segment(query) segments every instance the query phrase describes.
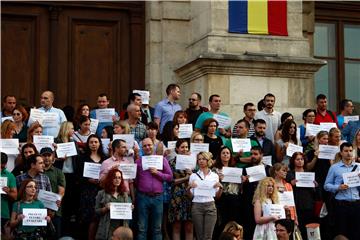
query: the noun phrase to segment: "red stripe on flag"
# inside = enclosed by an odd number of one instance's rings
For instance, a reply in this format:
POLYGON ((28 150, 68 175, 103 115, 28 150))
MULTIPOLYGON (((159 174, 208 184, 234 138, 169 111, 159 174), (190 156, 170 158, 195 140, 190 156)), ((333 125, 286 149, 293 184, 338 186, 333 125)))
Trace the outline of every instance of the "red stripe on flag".
POLYGON ((277 35, 286 36, 288 35, 287 28, 287 1, 285 0, 268 0, 268 31, 270 35, 277 35))

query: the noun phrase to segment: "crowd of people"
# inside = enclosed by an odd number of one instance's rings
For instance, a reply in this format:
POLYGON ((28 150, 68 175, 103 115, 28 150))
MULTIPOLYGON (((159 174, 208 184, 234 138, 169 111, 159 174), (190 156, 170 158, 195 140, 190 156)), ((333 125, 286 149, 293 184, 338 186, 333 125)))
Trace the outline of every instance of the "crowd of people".
POLYGON ((346 99, 340 102, 340 114, 327 110, 327 96, 321 94, 316 97, 316 107, 307 109, 302 113, 303 124, 297 126, 293 114, 286 112, 282 114, 274 109, 276 97, 269 92, 257 103, 245 103, 243 109, 244 117, 231 126, 232 119, 222 110, 221 96, 214 94, 209 97, 208 107, 203 106, 201 95, 196 92, 190 94, 188 107, 184 110, 177 102, 181 96, 181 88, 176 84, 169 84, 166 90, 166 97, 153 107, 143 103, 144 97, 137 92, 131 92, 125 105, 121 110, 110 105, 108 94, 98 94, 96 108, 82 103, 75 112, 69 105, 62 110, 53 106, 55 95, 50 91, 45 91, 41 94, 39 112, 16 103, 16 96, 8 95, 3 97, 1 140, 18 139, 19 154, 7 152, 2 143, 1 164, 1 230, 3 238, 28 239, 59 239, 66 236, 75 239, 132 239, 133 235, 137 239, 207 240, 212 239, 307 239, 307 225, 316 223, 322 239, 360 239, 360 166, 360 120, 353 115, 353 101, 346 99), (47 209, 45 228, 23 224, 27 216, 24 209, 47 209), (131 211, 131 218, 115 217, 115 206, 127 206, 126 211, 131 211), (60 154, 59 148, 66 143, 74 143, 76 154, 60 154), (44 202, 40 196, 48 192, 55 193, 58 199, 44 202), (98 166, 98 176, 89 177, 86 173, 89 166, 98 166), (54 142, 47 145, 38 141, 38 136, 49 136, 54 142), (42 122, 38 114, 47 114, 42 122))

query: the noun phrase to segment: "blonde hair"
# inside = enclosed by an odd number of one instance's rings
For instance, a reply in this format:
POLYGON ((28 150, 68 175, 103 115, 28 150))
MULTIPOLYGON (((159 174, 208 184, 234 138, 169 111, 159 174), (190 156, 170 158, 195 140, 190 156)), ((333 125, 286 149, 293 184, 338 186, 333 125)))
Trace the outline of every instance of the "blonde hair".
POLYGON ((234 221, 231 221, 227 223, 224 228, 223 232, 233 233, 237 231, 240 231, 240 238, 243 239, 243 227, 241 225, 234 221))
POLYGON ((72 122, 68 121, 66 121, 61 124, 59 132, 57 138, 60 139, 61 139, 61 141, 65 143, 65 142, 69 142, 70 137, 68 135, 70 128, 73 128, 74 127, 72 122))
POLYGON ((204 157, 207 161, 207 166, 210 168, 213 164, 213 156, 211 152, 199 152, 197 155, 197 160, 199 156, 200 156, 204 157))
POLYGON ((268 198, 267 191, 267 187, 269 183, 272 183, 273 185, 273 192, 270 197, 273 203, 278 203, 278 191, 275 185, 275 180, 271 177, 267 177, 265 178, 259 182, 254 194, 253 201, 254 204, 256 200, 259 200, 261 204, 265 202, 268 198))
POLYGON ((190 141, 191 143, 195 143, 194 142, 195 137, 200 135, 200 137, 201 135, 204 141, 204 138, 202 134, 200 132, 194 131, 191 136, 190 141))
POLYGON ((1 138, 5 139, 10 138, 12 137, 11 132, 16 130, 16 126, 14 122, 10 120, 5 120, 1 125, 1 138))
POLYGON ((286 171, 288 171, 288 166, 287 166, 283 163, 276 163, 270 168, 269 173, 270 176, 275 179, 276 175, 277 174, 275 173, 283 168, 285 168, 286 171))
POLYGON ((113 122, 113 126, 117 125, 124 129, 123 135, 124 134, 129 134, 130 132, 130 127, 128 123, 124 120, 118 120, 113 122))
POLYGON ((32 143, 33 141, 33 134, 36 129, 40 127, 41 128, 43 129, 42 125, 36 121, 37 122, 33 122, 28 129, 27 134, 27 142, 28 142, 32 143))
POLYGON ((330 134, 326 131, 322 131, 324 130, 318 132, 314 141, 314 149, 318 149, 319 147, 319 140, 323 137, 327 135, 328 137, 329 135, 330 134))

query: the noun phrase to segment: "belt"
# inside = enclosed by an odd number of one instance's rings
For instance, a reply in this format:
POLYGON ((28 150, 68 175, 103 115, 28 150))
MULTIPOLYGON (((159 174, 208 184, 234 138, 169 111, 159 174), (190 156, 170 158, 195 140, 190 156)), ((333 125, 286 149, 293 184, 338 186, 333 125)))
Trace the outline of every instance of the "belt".
POLYGON ((351 201, 343 200, 336 200, 337 204, 340 206, 351 206, 360 204, 360 200, 351 201))
POLYGON ((162 193, 163 192, 157 192, 159 193, 153 192, 146 192, 138 191, 139 193, 147 196, 152 197, 160 196, 162 193))

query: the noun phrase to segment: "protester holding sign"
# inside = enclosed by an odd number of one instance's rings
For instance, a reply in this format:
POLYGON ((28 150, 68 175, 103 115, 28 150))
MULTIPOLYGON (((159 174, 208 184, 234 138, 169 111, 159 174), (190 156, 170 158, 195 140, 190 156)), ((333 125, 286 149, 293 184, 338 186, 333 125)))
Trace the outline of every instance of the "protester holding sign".
POLYGON ((80 122, 80 117, 83 116, 90 117, 90 105, 85 103, 79 106, 76 111, 75 114, 73 121, 74 127, 75 129, 79 129, 80 127, 79 120, 80 122))
POLYGON ((283 127, 282 132, 282 134, 280 139, 276 141, 275 147, 277 158, 279 162, 283 162, 284 164, 288 165, 289 163, 290 156, 287 156, 286 151, 289 145, 290 144, 301 145, 301 141, 297 139, 297 127, 296 123, 292 120, 286 120, 283 127))
POLYGON ((314 146, 315 135, 307 134, 307 124, 313 124, 315 119, 316 114, 316 110, 314 109, 307 109, 303 112, 302 117, 303 121, 304 119, 304 124, 299 126, 300 130, 300 139, 305 153, 311 150, 313 150, 314 146))
POLYGON ((79 129, 73 133, 72 137, 77 145, 79 149, 79 150, 83 152, 88 138, 91 134, 90 127, 91 122, 89 117, 85 116, 81 115, 83 116, 80 116, 78 124, 79 124, 79 129))
POLYGON ((182 170, 176 169, 177 161, 180 159, 177 159, 177 155, 189 155, 189 144, 186 139, 179 139, 176 143, 175 153, 168 156, 170 166, 172 170, 174 180, 171 189, 171 194, 169 208, 169 222, 172 223, 172 240, 180 240, 181 232, 181 225, 183 224, 185 232, 186 239, 191 239, 193 235, 193 225, 191 221, 191 200, 186 194, 188 183, 189 178, 192 173, 192 169, 186 169, 182 170))
POLYGON ((316 189, 317 185, 316 181, 313 181, 314 187, 298 187, 296 183, 297 183, 296 176, 297 173, 302 173, 307 172, 307 160, 305 155, 300 152, 296 152, 290 159, 289 169, 291 170, 288 173, 286 178, 288 182, 290 182, 293 188, 295 202, 297 215, 299 224, 299 228, 301 232, 303 239, 307 239, 307 232, 305 226, 307 224, 316 222, 314 214, 314 208, 316 197, 316 189))
MULTIPOLYGON (((217 221, 217 225, 215 233, 218 236, 222 230, 229 221, 233 221, 240 222, 241 214, 241 203, 242 205, 241 196, 241 184, 233 182, 225 182, 224 175, 224 168, 234 168, 235 163, 231 153, 230 147, 222 146, 219 155, 216 160, 214 166, 213 170, 219 175, 220 181, 223 186, 223 193, 221 196, 216 202, 219 217, 217 221)), ((241 182, 241 174, 237 175, 239 181, 241 182)), ((242 171, 242 169, 236 168, 237 169, 242 171)))
POLYGON ((28 129, 27 134, 27 143, 33 143, 33 136, 35 135, 39 135, 41 136, 43 132, 43 128, 42 125, 39 124, 41 123, 35 122, 33 123, 32 123, 28 129))
POLYGON ((189 179, 188 194, 193 197, 192 212, 192 217, 195 231, 196 235, 196 239, 212 239, 213 231, 216 223, 217 217, 217 210, 215 204, 214 197, 219 198, 222 193, 222 186, 219 181, 219 176, 215 173, 210 170, 210 168, 213 164, 212 155, 210 152, 201 152, 197 154, 197 162, 199 169, 196 173, 192 173, 189 179))
POLYGON ((123 219, 111 219, 110 204, 113 203, 131 203, 131 199, 128 195, 125 188, 122 173, 119 169, 113 167, 107 174, 102 182, 102 185, 104 189, 99 191, 96 197, 95 211, 97 215, 100 219, 97 232, 96 233, 96 240, 106 240, 111 239, 112 234, 115 229, 120 226, 124 226, 128 227, 129 224, 127 220, 123 219))
MULTIPOLYGON (((15 239, 38 239, 35 237, 45 237, 40 230, 39 226, 37 226, 36 222, 42 219, 33 219, 34 221, 32 226, 24 226, 22 221, 26 218, 23 213, 23 209, 29 209, 27 208, 38 209, 46 209, 41 201, 37 200, 37 196, 36 192, 37 186, 34 180, 30 179, 25 179, 27 180, 22 181, 21 185, 19 189, 19 196, 20 200, 14 203, 13 206, 10 223, 10 226, 15 229, 16 228, 16 233, 15 239)), ((49 216, 46 216, 47 223, 51 220, 49 216)))
POLYGON ((26 142, 27 138, 27 131, 28 129, 27 122, 29 115, 25 108, 24 107, 20 105, 16 105, 12 113, 13 119, 16 126, 14 138, 18 138, 19 140, 19 142, 26 142))
POLYGON ((99 179, 94 179, 83 177, 84 164, 87 163, 101 164, 104 160, 105 156, 103 152, 102 144, 100 139, 96 134, 91 134, 88 138, 86 143, 85 150, 84 154, 80 155, 79 161, 79 165, 77 175, 80 180, 80 184, 79 188, 80 192, 79 221, 81 229, 82 229, 81 233, 84 234, 82 237, 86 238, 88 234, 93 234, 89 236, 94 236, 96 232, 97 221, 95 217, 95 198, 97 194, 100 189, 99 183, 99 179))
POLYGON ((254 232, 253 239, 277 239, 275 231, 275 226, 274 222, 279 219, 279 216, 272 215, 268 216, 264 216, 263 213, 265 206, 269 204, 278 204, 278 193, 277 189, 275 185, 275 181, 272 177, 267 177, 259 182, 255 192, 253 200, 254 208, 254 215, 256 223, 257 224, 254 232))
POLYGON ((35 145, 31 143, 27 143, 23 145, 21 149, 21 154, 19 155, 18 156, 15 163, 15 167, 12 171, 12 175, 13 173, 15 177, 27 171, 30 166, 30 165, 27 160, 28 160, 29 156, 33 155, 34 154, 38 154, 38 152, 35 145))
POLYGON ((204 121, 203 126, 204 139, 204 143, 209 143, 209 150, 215 158, 218 156, 220 149, 220 148, 223 144, 223 142, 222 138, 216 135, 216 131, 217 131, 219 125, 217 121, 213 118, 209 118, 204 121))
MULTIPOLYGON (((273 165, 273 166, 270 170, 270 176, 274 178, 276 184, 275 185, 278 191, 278 194, 282 194, 285 192, 293 192, 292 185, 287 182, 286 181, 286 177, 288 169, 288 167, 283 163, 277 163, 273 165)), ((296 210, 295 206, 285 206, 287 217, 292 219, 297 225, 297 219, 296 210)))

